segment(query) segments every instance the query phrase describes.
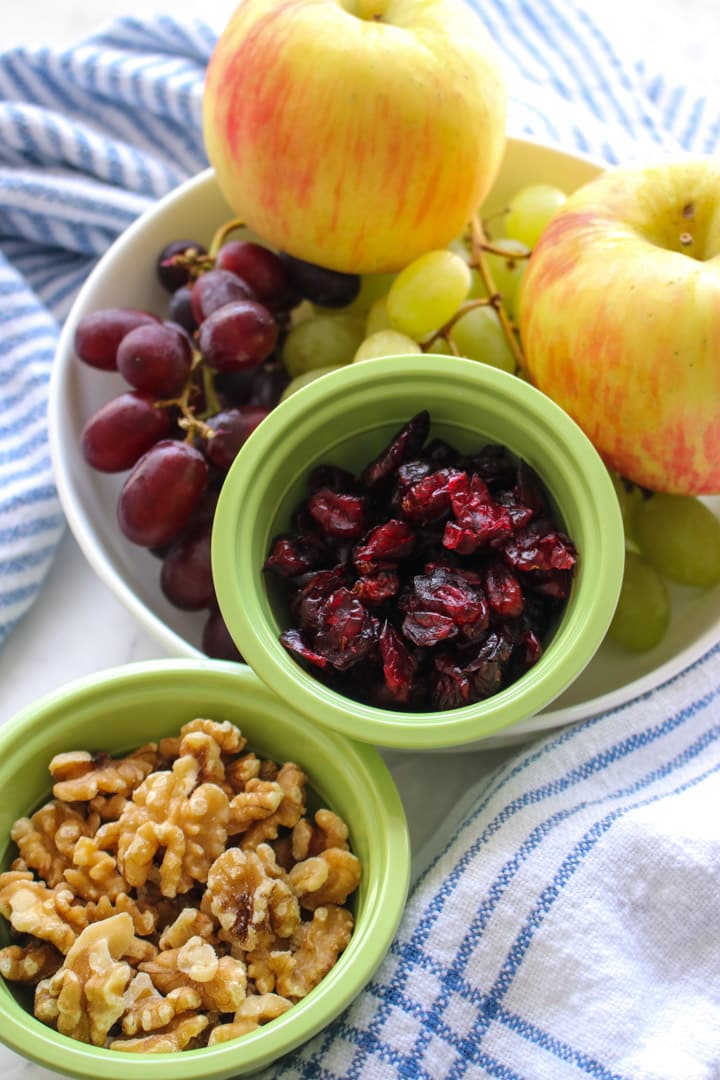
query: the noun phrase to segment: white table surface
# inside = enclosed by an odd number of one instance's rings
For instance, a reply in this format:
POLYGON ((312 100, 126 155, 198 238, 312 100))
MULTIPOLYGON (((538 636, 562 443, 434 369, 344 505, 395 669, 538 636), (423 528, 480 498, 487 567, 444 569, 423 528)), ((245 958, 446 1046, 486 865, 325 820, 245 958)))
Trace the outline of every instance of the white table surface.
MULTIPOLYGON (((130 616, 89 567, 71 535, 66 535, 39 599, 0 652, 0 724, 28 703, 69 681, 106 667, 164 656, 163 650, 130 616)), ((717 0, 588 0, 584 6, 620 49, 628 53, 641 52, 651 66, 680 81, 684 78, 720 95, 716 53, 720 17, 717 0)), ((434 828, 446 812, 452 817, 453 798, 512 754, 516 749, 498 749, 472 754, 418 755, 389 752, 385 755, 401 791, 411 825, 414 850, 419 863, 424 860, 434 828), (429 817, 427 788, 445 792, 445 799, 435 800, 429 817)), ((63 43, 89 32, 110 18, 141 7, 121 0, 36 0, 32 5, 2 4, 0 48, 37 41, 63 43)), ((60 1075, 28 1062, 0 1045, 0 1075, 6 1080, 50 1080, 60 1075)), ((206 0, 201 14, 220 29, 235 5, 234 0, 206 0)), ((143 10, 166 10, 179 16, 199 14, 195 0, 143 5, 143 10)))

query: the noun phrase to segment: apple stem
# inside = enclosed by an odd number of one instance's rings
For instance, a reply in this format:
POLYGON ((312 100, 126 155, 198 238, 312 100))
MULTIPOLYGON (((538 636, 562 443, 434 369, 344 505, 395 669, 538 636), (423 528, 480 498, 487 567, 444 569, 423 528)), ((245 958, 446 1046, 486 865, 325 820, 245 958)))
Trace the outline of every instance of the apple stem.
MULTIPOLYGON (((501 294, 497 289, 485 254, 488 249, 483 227, 477 213, 472 218, 470 224, 471 256, 470 265, 475 267, 479 272, 488 294, 488 303, 494 307, 518 368, 524 369, 524 356, 510 320, 504 307, 501 294)), ((507 252, 502 253, 507 256, 507 252)))
POLYGON ((390 0, 356 0, 356 15, 360 18, 369 21, 378 21, 382 19, 386 12, 389 6, 390 0))
POLYGON ((230 233, 238 229, 245 227, 245 222, 239 218, 235 218, 226 222, 217 229, 213 236, 208 253, 208 257, 215 257, 230 233))

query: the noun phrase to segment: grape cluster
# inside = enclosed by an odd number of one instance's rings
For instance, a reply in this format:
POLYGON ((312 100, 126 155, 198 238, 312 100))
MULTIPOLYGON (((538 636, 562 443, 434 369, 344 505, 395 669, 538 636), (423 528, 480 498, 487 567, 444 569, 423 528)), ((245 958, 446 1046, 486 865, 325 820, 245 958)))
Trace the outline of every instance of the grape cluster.
POLYGON ((495 222, 475 222, 445 249, 428 252, 412 261, 398 273, 363 277, 358 297, 341 311, 306 309, 291 328, 282 347, 283 362, 292 379, 286 396, 328 370, 354 362, 391 355, 426 353, 458 355, 517 373, 521 356, 519 340, 514 322, 521 279, 534 242, 567 197, 559 189, 546 185, 532 185, 518 191, 495 222), (489 228, 501 234, 489 240, 489 228))
POLYGON ((213 587, 210 552, 213 515, 224 477, 243 443, 276 404, 289 380, 280 353, 292 312, 303 300, 330 307, 350 303, 361 288, 359 278, 322 269, 247 240, 227 240, 212 254, 194 240, 173 240, 159 254, 156 265, 158 278, 170 295, 167 320, 149 312, 125 308, 109 308, 93 312, 78 323, 74 344, 78 359, 97 370, 118 372, 128 385, 86 422, 81 434, 81 450, 89 466, 106 473, 128 472, 118 497, 117 518, 120 529, 130 542, 149 549, 161 559, 160 586, 167 599, 180 610, 207 612, 201 645, 208 655, 228 659, 241 659, 220 615, 213 587))

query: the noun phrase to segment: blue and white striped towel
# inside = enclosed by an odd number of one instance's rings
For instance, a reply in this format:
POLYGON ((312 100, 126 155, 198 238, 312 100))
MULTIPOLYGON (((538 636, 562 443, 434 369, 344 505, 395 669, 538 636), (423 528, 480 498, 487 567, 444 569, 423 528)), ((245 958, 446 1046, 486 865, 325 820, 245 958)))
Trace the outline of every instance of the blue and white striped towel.
POLYGON ((262 1080, 576 1080, 717 1080, 720 1073, 720 845, 720 644, 676 679, 633 703, 533 744, 510 759, 473 792, 472 808, 448 845, 415 886, 398 935, 371 984, 342 1017, 323 1034, 262 1075, 262 1080))
MULTIPOLYGON (((720 802, 720 643, 709 654, 663 687, 619 709, 532 745, 512 758, 463 802, 471 808, 445 850, 417 881, 398 937, 371 985, 331 1028, 262 1077, 380 1080, 387 1078, 565 1080, 584 1076, 630 1080, 716 1080, 720 1075, 720 841, 716 809, 720 802)), ((44 405, 58 324, 93 262, 142 208, 205 164, 200 132, 200 86, 216 32, 198 21, 125 18, 73 49, 19 48, 0 55, 0 434, 0 642, 36 597, 63 528, 47 451, 44 405)), ((720 141, 720 102, 706 101, 623 63, 580 6, 564 0, 484 0, 481 12, 505 55, 512 91, 509 131, 580 151, 611 163, 682 149, 711 153, 720 141)))

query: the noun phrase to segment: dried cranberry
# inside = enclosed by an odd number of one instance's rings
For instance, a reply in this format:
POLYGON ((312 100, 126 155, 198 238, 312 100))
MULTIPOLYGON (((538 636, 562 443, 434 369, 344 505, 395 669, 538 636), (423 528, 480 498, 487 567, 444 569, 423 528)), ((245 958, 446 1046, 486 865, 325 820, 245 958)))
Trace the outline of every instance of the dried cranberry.
POLYGON ((369 574, 382 567, 383 562, 405 558, 412 553, 415 544, 416 534, 414 529, 406 523, 397 519, 391 519, 370 530, 362 543, 356 547, 353 556, 355 565, 361 575, 369 574))
POLYGON ((456 449, 442 439, 436 438, 427 443, 423 450, 423 457, 431 463, 436 468, 441 468, 454 466, 458 463, 459 455, 456 449))
POLYGON ((360 537, 365 529, 365 500, 360 496, 338 493, 325 486, 316 491, 308 501, 308 512, 326 536, 344 539, 354 539, 360 537))
POLYGON ((343 567, 335 567, 329 570, 317 571, 309 576, 291 602, 291 610, 301 628, 317 630, 320 626, 322 606, 332 593, 345 585, 346 581, 343 567))
POLYGON ((534 631, 527 629, 521 636, 519 644, 523 650, 525 666, 529 667, 536 663, 542 654, 542 646, 540 641, 534 631))
POLYGON ((464 489, 455 483, 451 496, 452 508, 455 520, 447 523, 443 539, 443 545, 462 554, 470 554, 478 548, 494 541, 510 536, 512 532, 512 523, 508 510, 491 500, 486 484, 475 474, 471 480, 470 490, 464 489))
POLYGON ((399 466, 396 473, 395 485, 390 504, 396 513, 400 513, 402 506, 402 501, 407 491, 414 485, 433 471, 432 467, 428 462, 418 459, 413 459, 399 466))
POLYGON ((562 534, 547 528, 547 522, 536 522, 516 532, 514 536, 505 543, 503 548, 504 554, 509 563, 522 571, 564 569, 571 569, 575 564, 576 559, 574 546, 570 540, 562 534))
POLYGON ((430 419, 429 413, 424 410, 417 414, 399 430, 387 446, 376 459, 367 466, 362 474, 362 481, 365 486, 371 488, 388 478, 402 463, 420 450, 429 433, 430 419))
POLYGON ((412 610, 405 617, 402 624, 402 631, 406 638, 414 644, 420 647, 431 647, 441 642, 457 636, 458 632, 458 627, 450 617, 432 611, 412 610))
POLYGON ((535 515, 534 509, 518 501, 516 490, 509 490, 498 493, 496 497, 497 504, 504 507, 508 511, 513 531, 517 530, 529 524, 535 515))
POLYGON ((522 613, 524 604, 522 590, 518 580, 509 568, 496 561, 486 567, 484 585, 488 602, 493 612, 504 618, 516 618, 522 613))
POLYGON ((554 569, 549 571, 536 571, 527 573, 524 578, 527 582, 527 587, 540 594, 559 600, 566 600, 569 595, 572 584, 572 572, 568 570, 558 570, 554 569))
POLYGON ((511 488, 515 483, 516 479, 517 465, 509 451, 503 446, 495 444, 488 444, 477 453, 463 459, 463 465, 481 478, 492 488, 511 488))
POLYGON ((431 684, 432 701, 434 708, 441 710, 459 708, 472 702, 473 698, 471 680, 449 656, 439 655, 434 660, 434 669, 431 684))
POLYGON ((380 570, 358 577, 352 587, 353 594, 366 605, 376 606, 396 595, 400 588, 400 578, 396 572, 389 570, 380 570))
POLYGON ((328 667, 328 662, 327 658, 319 654, 311 648, 306 645, 299 630, 291 628, 283 632, 280 636, 280 641, 288 651, 322 669, 328 667))
POLYGON ((341 671, 357 663, 377 644, 377 631, 376 622, 361 602, 347 588, 341 588, 332 593, 323 604, 318 614, 320 628, 314 640, 314 649, 324 657, 337 669, 341 671))
POLYGON ((298 576, 318 566, 323 554, 322 547, 314 537, 299 535, 279 537, 275 540, 270 554, 266 560, 264 568, 286 578, 298 576))
POLYGON ((431 473, 408 487, 401 501, 401 508, 404 515, 412 521, 426 523, 438 520, 450 512, 452 491, 460 478, 468 475, 452 469, 442 469, 431 473))
POLYGON ((335 492, 355 493, 360 488, 357 480, 351 473, 336 466, 328 465, 320 465, 312 470, 308 479, 308 488, 311 493, 326 487, 335 492))
POLYGON ((488 606, 484 595, 480 587, 471 583, 465 575, 451 569, 440 567, 425 575, 415 576, 413 584, 413 594, 411 600, 411 610, 434 611, 446 616, 468 636, 475 636, 488 625, 488 606))
POLYGON ((545 511, 545 501, 540 480, 536 472, 525 462, 521 461, 518 465, 517 472, 517 482, 515 488, 518 502, 538 513, 545 511))
POLYGON ((401 702, 407 702, 410 697, 415 669, 415 665, 412 657, 400 636, 391 624, 387 620, 383 623, 379 636, 379 645, 383 666, 383 672, 387 689, 395 700, 401 702))

